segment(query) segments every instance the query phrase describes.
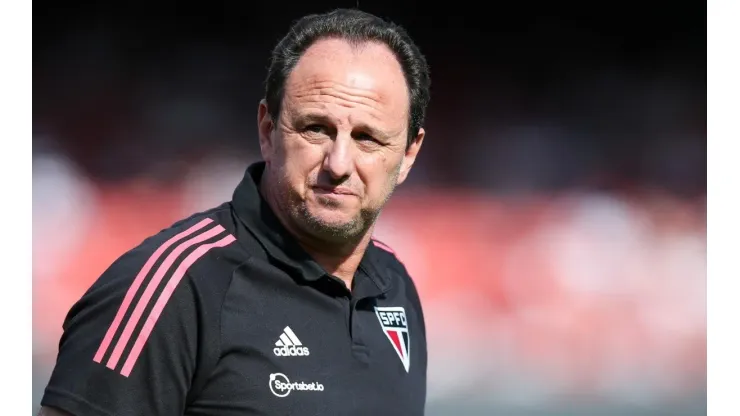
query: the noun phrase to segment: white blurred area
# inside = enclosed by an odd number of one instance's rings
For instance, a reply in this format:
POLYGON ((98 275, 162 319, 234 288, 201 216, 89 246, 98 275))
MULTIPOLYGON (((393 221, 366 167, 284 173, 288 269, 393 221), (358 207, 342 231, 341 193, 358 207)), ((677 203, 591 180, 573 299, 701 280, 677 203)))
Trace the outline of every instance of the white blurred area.
MULTIPOLYGON (((410 192, 398 192, 382 215, 375 236, 394 248, 416 281, 425 309, 429 342, 429 414, 448 414, 451 407, 459 414, 480 415, 503 411, 507 414, 553 414, 555 406, 593 405, 595 409, 608 409, 603 403, 656 410, 704 394, 706 346, 706 249, 704 200, 683 199, 656 191, 633 193, 567 191, 522 197, 498 196, 455 189, 424 190, 421 186, 410 192)), ((112 184, 94 183, 78 172, 71 162, 59 154, 44 151, 34 157, 34 397, 38 399, 54 360, 63 319, 69 307, 116 257, 146 237, 186 215, 227 201, 255 154, 214 154, 188 166, 180 180, 162 183, 140 177, 112 184)))
MULTIPOLYGON (((62 155, 52 152, 44 152, 34 156, 32 187, 33 209, 32 217, 33 225, 32 257, 33 261, 34 303, 36 302, 36 287, 42 287, 47 293, 53 293, 63 299, 79 295, 76 293, 67 293, 67 288, 63 285, 59 285, 58 272, 66 267, 71 255, 78 249, 89 230, 91 220, 96 214, 95 191, 92 184, 79 172, 71 161, 62 155)), ((56 348, 59 332, 38 331, 34 330, 33 342, 34 350, 40 349, 46 351, 56 348)), ((57 318, 48 314, 53 308, 34 308, 34 329, 37 329, 37 322, 57 318)))

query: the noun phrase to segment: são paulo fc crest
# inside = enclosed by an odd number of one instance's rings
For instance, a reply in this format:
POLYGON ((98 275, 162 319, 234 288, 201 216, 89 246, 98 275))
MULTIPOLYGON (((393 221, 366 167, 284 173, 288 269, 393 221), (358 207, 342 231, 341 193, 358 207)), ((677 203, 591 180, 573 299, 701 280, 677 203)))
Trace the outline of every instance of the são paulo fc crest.
POLYGON ((406 371, 409 372, 410 362, 410 342, 409 331, 405 311, 403 307, 374 307, 375 311, 381 326, 385 334, 393 346, 399 357, 406 371))

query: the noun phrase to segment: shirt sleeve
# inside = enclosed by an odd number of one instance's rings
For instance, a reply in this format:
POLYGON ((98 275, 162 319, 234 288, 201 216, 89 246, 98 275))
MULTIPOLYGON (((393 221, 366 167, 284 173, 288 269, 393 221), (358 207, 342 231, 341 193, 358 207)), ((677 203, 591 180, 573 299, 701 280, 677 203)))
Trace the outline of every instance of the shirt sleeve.
POLYGON ((185 270, 177 262, 137 260, 138 255, 129 253, 112 265, 93 285, 71 309, 65 319, 55 366, 41 402, 43 406, 54 407, 71 413, 76 416, 121 415, 182 415, 185 408, 189 387, 194 375, 198 350, 198 327, 199 317, 194 286, 189 280, 185 270))

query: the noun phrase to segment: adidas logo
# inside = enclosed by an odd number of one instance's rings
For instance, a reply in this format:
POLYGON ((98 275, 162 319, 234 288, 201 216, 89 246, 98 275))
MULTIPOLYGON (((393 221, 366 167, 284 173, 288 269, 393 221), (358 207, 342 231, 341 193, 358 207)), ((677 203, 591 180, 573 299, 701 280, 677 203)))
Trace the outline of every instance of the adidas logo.
POLYGON ((310 352, 307 347, 303 347, 301 342, 292 330, 287 326, 286 326, 275 345, 276 347, 272 350, 276 356, 308 356, 310 352))

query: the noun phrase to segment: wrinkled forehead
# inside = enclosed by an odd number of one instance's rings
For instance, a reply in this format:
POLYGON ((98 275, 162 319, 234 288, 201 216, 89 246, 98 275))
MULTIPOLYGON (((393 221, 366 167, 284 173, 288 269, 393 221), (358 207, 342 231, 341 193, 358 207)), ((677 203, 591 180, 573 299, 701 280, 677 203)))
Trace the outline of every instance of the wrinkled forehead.
POLYGON ((285 100, 294 105, 329 103, 350 107, 355 105, 378 114, 374 116, 405 122, 409 111, 409 94, 402 68, 392 51, 386 45, 376 42, 364 42, 356 44, 340 39, 322 39, 307 49, 286 81, 285 100))

